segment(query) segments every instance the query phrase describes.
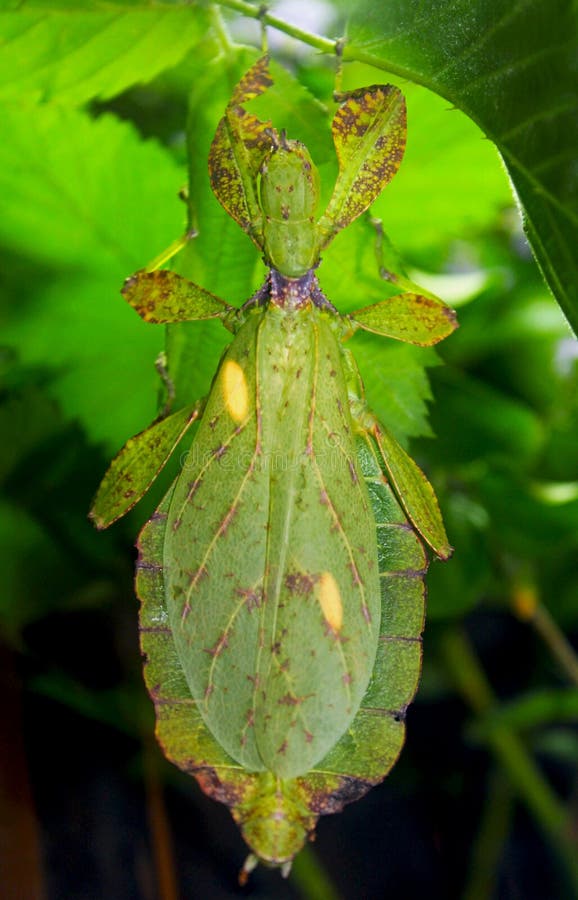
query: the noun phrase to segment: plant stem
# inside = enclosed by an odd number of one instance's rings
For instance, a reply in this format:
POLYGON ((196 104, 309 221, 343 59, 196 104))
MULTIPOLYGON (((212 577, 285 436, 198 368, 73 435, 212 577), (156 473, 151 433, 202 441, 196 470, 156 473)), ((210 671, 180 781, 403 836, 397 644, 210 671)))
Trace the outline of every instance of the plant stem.
POLYGON ((485 804, 478 834, 474 845, 469 867, 469 877, 461 900, 484 900, 495 895, 498 871, 511 821, 513 808, 511 787, 501 767, 491 772, 488 781, 485 804))
POLYGON ((573 683, 578 686, 578 659, 574 650, 546 608, 542 604, 538 604, 531 622, 552 653, 573 683))
POLYGON ((339 895, 311 847, 306 845, 300 852, 293 863, 291 871, 290 878, 294 885, 299 891, 304 900, 339 900, 339 895))
MULTIPOLYGON (((512 785, 562 860, 578 897, 578 849, 572 835, 570 818, 565 808, 547 782, 522 741, 507 725, 499 723, 488 734, 487 740, 493 752, 507 774, 512 785)), ((492 690, 467 638, 461 630, 456 629, 447 632, 443 640, 444 660, 459 691, 474 711, 479 714, 486 714, 497 704, 492 690)))
POLYGON ((232 43, 230 36, 226 27, 220 10, 218 6, 212 4, 210 11, 214 30, 217 36, 223 50, 230 50, 232 43))
POLYGON ((548 647, 550 651, 572 682, 578 686, 578 658, 573 648, 545 606, 540 602, 538 590, 533 581, 524 581, 514 585, 511 599, 512 605, 517 616, 522 620, 530 623, 548 647))
POLYGON ((243 15, 260 20, 264 23, 298 40, 315 48, 323 53, 334 54, 339 42, 313 34, 282 20, 266 11, 266 7, 250 3, 245 0, 219 0, 219 5, 236 11, 243 15))

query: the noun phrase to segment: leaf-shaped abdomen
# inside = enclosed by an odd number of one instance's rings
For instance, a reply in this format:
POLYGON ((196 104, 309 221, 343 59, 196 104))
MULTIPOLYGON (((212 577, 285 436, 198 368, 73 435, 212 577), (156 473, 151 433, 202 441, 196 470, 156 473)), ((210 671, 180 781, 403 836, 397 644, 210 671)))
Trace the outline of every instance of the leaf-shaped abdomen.
POLYGON ((341 350, 326 316, 309 308, 290 314, 272 307, 250 314, 223 359, 187 463, 177 484, 169 512, 164 553, 167 604, 178 654, 190 688, 208 726, 227 752, 250 770, 268 769, 282 777, 293 777, 308 771, 336 743, 355 715, 372 672, 379 628, 379 586, 375 526, 365 485, 358 471, 341 362, 341 350))

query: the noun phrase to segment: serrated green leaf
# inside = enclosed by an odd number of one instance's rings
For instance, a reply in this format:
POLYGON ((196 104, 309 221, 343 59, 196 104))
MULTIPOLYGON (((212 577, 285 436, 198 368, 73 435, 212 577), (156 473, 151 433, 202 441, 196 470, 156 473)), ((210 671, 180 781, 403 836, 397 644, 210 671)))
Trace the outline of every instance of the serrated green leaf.
POLYGON ((0 145, 0 189, 5 205, 0 223, 0 241, 18 253, 37 258, 54 267, 73 266, 77 269, 112 265, 125 275, 154 255, 180 231, 184 216, 175 199, 185 176, 164 148, 152 141, 142 141, 132 126, 107 115, 92 120, 86 113, 53 105, 35 106, 0 105, 3 125, 11 138, 0 145), (135 218, 128 211, 139 209, 148 213, 135 218))
POLYGON ((0 100, 58 101, 63 104, 78 105, 94 98, 106 99, 115 96, 132 85, 149 81, 164 70, 177 64, 189 49, 205 37, 209 26, 206 11, 198 5, 194 10, 177 5, 161 7, 135 8, 125 4, 70 4, 71 8, 51 4, 35 5, 19 3, 19 11, 0 13, 0 100))
POLYGON ((0 189, 5 204, 0 224, 0 240, 11 250, 44 266, 45 274, 5 300, 3 341, 17 349, 24 364, 44 366, 54 371, 52 391, 68 415, 81 421, 94 440, 107 442, 112 451, 154 417, 159 381, 152 365, 163 344, 163 331, 141 324, 119 294, 125 275, 144 263, 182 229, 176 195, 184 177, 167 152, 153 142, 141 142, 132 127, 107 116, 92 121, 84 113, 52 106, 35 108, 2 108, 2 118, 12 138, 0 146, 0 189), (127 378, 140 387, 133 392, 118 390, 127 378), (154 210, 154 215, 128 214, 139 209, 154 210))

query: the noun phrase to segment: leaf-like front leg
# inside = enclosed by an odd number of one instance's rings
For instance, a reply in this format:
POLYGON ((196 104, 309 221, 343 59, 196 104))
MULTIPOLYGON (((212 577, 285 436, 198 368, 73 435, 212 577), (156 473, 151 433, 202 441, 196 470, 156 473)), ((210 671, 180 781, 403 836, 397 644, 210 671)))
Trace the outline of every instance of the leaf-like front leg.
POLYGON ((250 237, 259 249, 263 249, 263 219, 258 193, 258 174, 265 155, 270 151, 272 144, 272 135, 276 134, 269 121, 263 122, 244 109, 244 104, 265 92, 273 82, 269 72, 269 56, 263 56, 247 72, 236 87, 223 117, 220 121, 209 154, 209 172, 212 189, 216 197, 226 211, 250 237))
POLYGON ((199 402, 194 405, 186 407, 154 424, 129 440, 112 462, 101 483, 91 508, 89 515, 98 529, 104 529, 126 514, 143 497, 167 462, 177 445, 193 423, 201 413, 203 404, 199 402))
POLYGON ((122 289, 123 296, 127 301, 146 322, 154 324, 163 324, 215 318, 222 318, 231 312, 232 307, 215 295, 170 270, 147 271, 143 269, 137 272, 126 280, 122 289))
POLYGON ((374 333, 421 346, 432 346, 450 335, 458 326, 455 312, 436 297, 411 292, 407 292, 393 296, 383 301, 356 311, 347 318, 354 329, 359 328, 374 333))
POLYGON ((397 172, 404 154, 406 139, 406 113, 405 100, 399 89, 391 85, 374 85, 351 92, 336 112, 332 125, 333 138, 339 163, 339 172, 332 196, 324 214, 318 222, 320 251, 333 240, 337 233, 366 211, 397 172))

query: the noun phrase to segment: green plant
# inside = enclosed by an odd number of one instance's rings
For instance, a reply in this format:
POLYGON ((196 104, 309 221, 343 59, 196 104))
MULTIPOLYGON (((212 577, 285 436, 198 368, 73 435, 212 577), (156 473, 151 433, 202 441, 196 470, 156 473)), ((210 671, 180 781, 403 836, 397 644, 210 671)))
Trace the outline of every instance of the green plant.
MULTIPOLYGON (((423 685, 414 720, 459 689, 470 705, 475 723, 460 746, 479 744, 503 767, 510 785, 564 861, 553 883, 568 895, 567 879, 576 879, 568 808, 549 785, 545 772, 557 771, 559 792, 568 794, 576 740, 567 723, 574 720, 575 658, 560 630, 575 631, 578 412, 575 342, 525 250, 508 184, 492 146, 458 110, 463 110, 500 149, 523 208, 527 232, 542 270, 570 322, 576 326, 576 96, 571 74, 577 22, 572 3, 535 1, 522 4, 403 3, 355 5, 344 50, 344 88, 398 79, 409 99, 409 147, 401 173, 373 209, 411 272, 459 310, 461 329, 447 344, 443 369, 433 351, 384 345, 370 335, 357 334, 352 341, 372 408, 403 444, 408 442, 436 486, 456 553, 450 566, 432 568, 423 685), (526 635, 513 684, 484 652, 484 636, 494 620, 506 635, 496 646, 512 654, 507 635, 526 635), (477 681, 471 641, 497 684, 497 698, 477 681), (470 642, 455 637, 454 625, 466 615, 470 642), (432 441, 425 409, 430 398, 427 367, 436 402, 431 408, 432 441), (521 704, 504 703, 511 689, 521 704)), ((186 215, 175 198, 189 171, 189 210, 200 235, 184 250, 181 272, 238 307, 264 277, 249 242, 226 217, 210 193, 206 172, 209 143, 234 85, 258 54, 230 39, 240 14, 257 20, 259 9, 231 0, 220 5, 6 3, 1 13, 0 100, 5 138, 0 147, 3 343, 2 431, 11 435, 1 451, 4 497, 0 525, 7 563, 1 609, 4 641, 30 660, 33 629, 46 627, 52 616, 103 609, 111 616, 131 599, 128 546, 162 492, 111 536, 93 535, 83 517, 107 457, 155 416, 159 383, 152 362, 165 343, 161 330, 142 325, 117 294, 122 281, 182 231, 186 215), (194 142, 184 150, 184 118, 194 142)), ((333 88, 334 41, 278 22, 273 9, 263 16, 275 32, 296 36, 296 46, 323 51, 292 58, 297 77, 281 81, 283 102, 262 112, 308 146, 327 186, 334 183, 329 132, 318 125, 333 88)), ((139 686, 122 677, 111 694, 86 691, 47 646, 48 660, 24 684, 134 733, 142 727, 139 686)), ((363 292, 383 289, 375 265, 376 230, 359 221, 324 254, 322 288, 344 314, 364 304, 363 292)), ((165 348, 177 371, 175 404, 206 393, 226 336, 209 324, 172 327, 165 348)), ((414 786, 424 771, 455 810, 467 774, 430 772, 410 737, 399 777, 414 786)), ((510 800, 499 828, 482 835, 498 872, 501 854, 496 838, 512 829, 510 800)), ((479 892, 479 868, 453 863, 451 883, 479 892)), ((324 30, 340 38, 343 26, 335 6, 336 24, 324 30)), ((386 268, 393 252, 383 240, 386 268)))

